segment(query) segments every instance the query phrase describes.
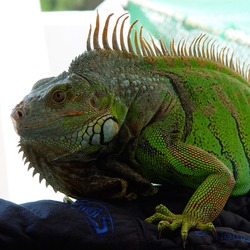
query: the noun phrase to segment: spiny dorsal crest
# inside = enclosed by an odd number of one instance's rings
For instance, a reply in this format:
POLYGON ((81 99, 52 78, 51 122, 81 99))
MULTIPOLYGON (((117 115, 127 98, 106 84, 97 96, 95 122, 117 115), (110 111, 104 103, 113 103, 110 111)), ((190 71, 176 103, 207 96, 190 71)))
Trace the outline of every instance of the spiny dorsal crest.
POLYGON ((167 56, 182 56, 208 59, 222 64, 240 74, 250 83, 250 65, 245 65, 245 63, 241 63, 238 59, 234 60, 234 53, 227 47, 220 48, 220 47, 213 38, 209 38, 206 34, 202 34, 192 40, 188 46, 187 44, 187 40, 181 39, 176 46, 173 38, 168 49, 165 42, 161 39, 155 41, 150 34, 151 43, 144 38, 142 34, 143 27, 141 25, 138 36, 138 32, 135 28, 133 38, 130 37, 134 26, 139 21, 137 20, 131 24, 127 34, 127 39, 124 38, 124 25, 129 16, 126 13, 117 18, 112 34, 111 45, 108 39, 109 30, 109 21, 113 14, 107 16, 104 27, 102 30, 101 39, 99 38, 100 28, 100 20, 98 12, 97 12, 95 29, 92 36, 92 26, 90 25, 87 41, 87 52, 96 49, 112 50, 130 53, 137 56, 142 56, 153 57, 158 56, 162 57, 167 56), (118 29, 118 25, 122 19, 119 31, 118 29), (157 47, 156 43, 160 44, 157 47))

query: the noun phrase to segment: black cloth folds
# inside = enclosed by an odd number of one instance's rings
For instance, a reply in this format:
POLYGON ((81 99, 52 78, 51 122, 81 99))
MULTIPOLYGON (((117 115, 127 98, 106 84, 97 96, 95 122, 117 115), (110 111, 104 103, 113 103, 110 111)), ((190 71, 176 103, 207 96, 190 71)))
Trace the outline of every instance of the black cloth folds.
MULTIPOLYGON (((118 201, 78 200, 71 204, 49 200, 43 200, 21 204, 16 204, 6 200, 0 199, 0 249, 76 249, 129 250, 141 249, 145 250, 150 249, 154 250, 171 249, 183 249, 179 229, 173 232, 167 229, 160 234, 157 229, 157 225, 150 224, 144 221, 145 218, 153 214, 155 206, 161 203, 165 204, 173 213, 181 213, 193 191, 182 188, 170 187, 160 187, 158 193, 154 196, 140 199, 133 201, 118 201)), ((214 222, 217 232, 216 238, 210 232, 194 230, 190 231, 186 244, 186 249, 250 249, 250 194, 243 197, 234 197, 230 198, 222 212, 214 222)))

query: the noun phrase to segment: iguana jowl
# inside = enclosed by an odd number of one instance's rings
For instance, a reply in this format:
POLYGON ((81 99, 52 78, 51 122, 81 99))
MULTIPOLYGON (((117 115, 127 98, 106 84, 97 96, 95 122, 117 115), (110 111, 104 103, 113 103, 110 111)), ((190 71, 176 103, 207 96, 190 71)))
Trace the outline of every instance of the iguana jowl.
POLYGON ((188 47, 185 40, 179 43, 176 50, 173 42, 169 51, 160 39, 158 47, 153 39, 150 43, 142 37, 142 28, 138 36, 136 32, 134 36, 135 48, 130 37, 135 22, 130 26, 126 44, 122 35, 124 23, 127 18, 123 18, 118 38, 118 18, 113 33, 112 46, 107 40, 110 14, 107 19, 100 40, 99 16, 97 15, 95 30, 93 36, 90 29, 87 45, 87 51, 72 61, 68 71, 58 76, 40 80, 34 86, 29 94, 13 109, 12 118, 17 132, 20 136, 20 148, 35 173, 40 173, 40 179, 45 178, 47 184, 69 196, 77 198, 91 197, 103 199, 112 198, 122 198, 133 199, 140 195, 153 195, 157 189, 150 182, 163 184, 170 180, 196 190, 181 215, 172 214, 167 208, 161 205, 156 208, 157 213, 148 219, 148 221, 160 220, 159 229, 169 227, 173 229, 180 227, 182 236, 185 241, 190 228, 214 230, 212 222, 221 211, 230 195, 238 196, 246 194, 250 187, 249 159, 250 155, 250 75, 249 70, 236 63, 225 48, 217 53, 213 42, 203 35, 199 36, 188 47))

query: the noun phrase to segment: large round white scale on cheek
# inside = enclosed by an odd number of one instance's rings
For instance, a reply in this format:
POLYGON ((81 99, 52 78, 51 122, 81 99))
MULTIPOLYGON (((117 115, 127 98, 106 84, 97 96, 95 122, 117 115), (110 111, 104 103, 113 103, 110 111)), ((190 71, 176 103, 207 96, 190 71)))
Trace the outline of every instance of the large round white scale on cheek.
POLYGON ((104 122, 102 129, 103 135, 103 142, 104 144, 108 143, 117 135, 118 131, 118 126, 117 122, 116 122, 112 119, 110 118, 105 121, 104 122))

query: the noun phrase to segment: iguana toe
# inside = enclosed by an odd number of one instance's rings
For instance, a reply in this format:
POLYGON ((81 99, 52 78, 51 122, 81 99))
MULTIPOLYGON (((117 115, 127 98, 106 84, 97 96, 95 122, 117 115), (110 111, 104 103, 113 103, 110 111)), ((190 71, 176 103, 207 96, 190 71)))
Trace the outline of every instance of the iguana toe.
POLYGON ((156 207, 156 213, 146 219, 146 221, 151 223, 156 222, 158 222, 158 230, 161 231, 167 228, 172 229, 170 230, 175 230, 180 227, 181 229, 181 236, 183 240, 183 246, 185 247, 186 240, 190 229, 195 228, 201 230, 206 230, 211 231, 215 236, 216 234, 215 228, 212 222, 202 222, 201 219, 188 215, 184 214, 173 214, 168 208, 161 204, 156 207))

